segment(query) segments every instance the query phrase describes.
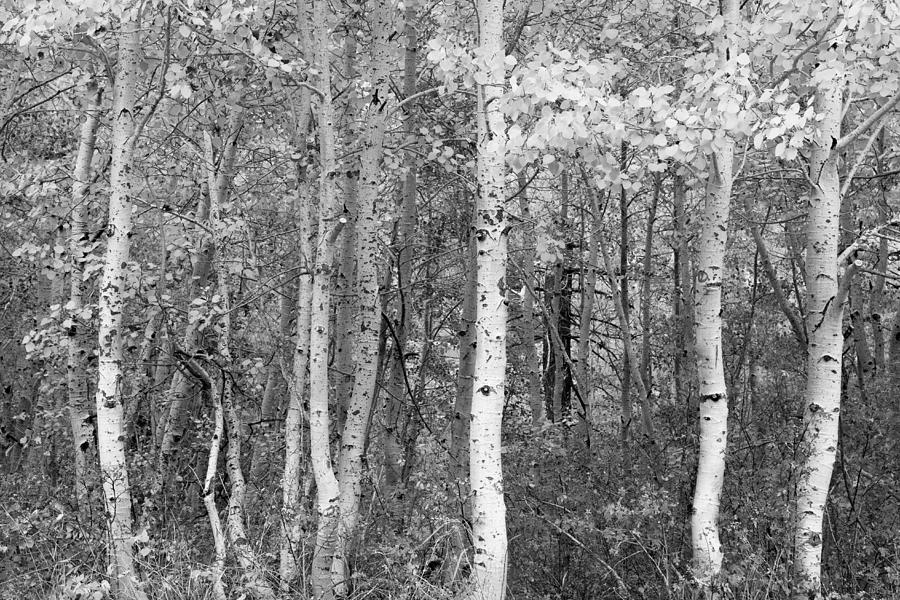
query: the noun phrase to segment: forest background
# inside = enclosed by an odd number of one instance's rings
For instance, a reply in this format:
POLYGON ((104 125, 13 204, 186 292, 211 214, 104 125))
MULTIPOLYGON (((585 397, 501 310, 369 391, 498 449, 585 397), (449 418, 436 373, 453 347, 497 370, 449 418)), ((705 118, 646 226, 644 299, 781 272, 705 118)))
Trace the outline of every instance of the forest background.
POLYGON ((5 598, 467 598, 900 598, 900 404, 900 353, 897 111, 900 95, 900 7, 894 0, 553 0, 394 1, 2 0, 0 17, 0 594, 5 598))

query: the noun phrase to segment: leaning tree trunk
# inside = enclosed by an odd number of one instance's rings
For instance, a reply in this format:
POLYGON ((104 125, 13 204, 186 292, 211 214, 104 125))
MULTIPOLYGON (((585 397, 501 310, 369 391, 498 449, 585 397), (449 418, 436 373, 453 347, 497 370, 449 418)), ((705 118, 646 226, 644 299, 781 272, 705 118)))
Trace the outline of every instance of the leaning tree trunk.
POLYGON ((67 366, 68 407, 74 447, 75 493, 80 515, 86 518, 90 511, 90 464, 95 456, 94 441, 93 412, 89 406, 87 321, 82 317, 83 305, 83 280, 84 264, 88 254, 86 233, 87 201, 91 170, 91 162, 94 152, 99 116, 101 91, 95 81, 91 79, 86 92, 87 102, 73 178, 69 247, 71 263, 70 274, 70 295, 67 307, 70 321, 67 366))
POLYGON ((809 169, 812 185, 810 191, 806 255, 808 357, 807 362, 807 380, 804 402, 804 422, 802 446, 804 457, 797 498, 797 525, 795 533, 795 598, 821 598, 821 559, 823 539, 823 518, 837 447, 840 404, 843 342, 842 329, 842 300, 839 296, 838 263, 840 188, 837 166, 838 154, 831 149, 840 136, 843 85, 839 78, 821 82, 815 97, 815 110, 822 117, 817 138, 811 150, 809 169))
POLYGON ((477 106, 478 196, 476 202, 475 233, 477 253, 477 292, 475 366, 470 428, 470 484, 473 492, 472 506, 474 553, 472 570, 473 586, 468 595, 469 600, 502 600, 505 594, 507 563, 506 509, 504 500, 501 458, 501 433, 506 384, 507 293, 506 284, 507 250, 507 224, 505 214, 505 154, 506 134, 501 102, 505 79, 502 0, 478 0, 479 38, 479 55, 484 62, 478 77, 477 106))
POLYGON ((262 563, 250 543, 245 527, 244 508, 246 485, 241 464, 241 440, 243 428, 239 410, 227 372, 232 366, 231 347, 232 324, 231 315, 231 269, 228 263, 233 260, 225 215, 228 186, 233 177, 233 170, 241 127, 241 109, 236 101, 230 109, 227 130, 220 154, 220 163, 217 170, 214 158, 212 133, 204 131, 205 161, 210 199, 210 222, 218 255, 215 261, 215 268, 218 285, 217 289, 223 309, 218 326, 219 333, 217 344, 219 359, 224 365, 221 387, 221 399, 228 442, 226 453, 226 464, 230 485, 230 493, 226 517, 226 532, 246 581, 248 590, 257 598, 264 600, 273 599, 275 595, 266 578, 262 563))
POLYGON ((109 531, 110 559, 119 594, 125 598, 139 599, 146 597, 139 587, 134 557, 132 505, 125 451, 124 405, 122 392, 123 380, 123 339, 122 332, 132 225, 132 197, 135 193, 132 171, 135 140, 139 132, 136 123, 136 85, 140 70, 140 26, 136 18, 124 19, 120 26, 118 68, 113 106, 112 153, 110 181, 109 219, 107 227, 107 242, 98 303, 99 314, 98 377, 96 396, 98 450, 109 531))
MULTIPOLYGON (((700 431, 697 479, 694 492, 691 528, 695 578, 704 587, 712 584, 721 571, 723 557, 718 530, 718 515, 725 465, 728 407, 722 347, 722 272, 727 239, 728 220, 732 188, 735 145, 733 140, 726 132, 710 156, 710 170, 701 222, 701 231, 698 249, 698 288, 695 300, 696 314, 695 346, 700 404, 700 431)), ((725 0, 721 7, 725 24, 716 45, 720 68, 727 68, 735 60, 737 53, 737 30, 740 18, 738 0, 725 0)))

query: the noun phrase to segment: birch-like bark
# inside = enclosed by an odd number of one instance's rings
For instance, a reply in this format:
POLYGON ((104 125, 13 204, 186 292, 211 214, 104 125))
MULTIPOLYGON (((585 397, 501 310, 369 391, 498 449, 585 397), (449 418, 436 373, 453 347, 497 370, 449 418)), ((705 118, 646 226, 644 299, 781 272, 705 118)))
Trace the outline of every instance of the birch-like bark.
MULTIPOLYGON (((313 210, 308 169, 306 165, 307 141, 311 112, 311 91, 307 88, 301 88, 296 109, 296 154, 301 157, 297 165, 297 195, 299 210, 299 257, 302 269, 298 278, 296 313, 296 335, 293 352, 292 378, 289 384, 289 400, 285 420, 285 463, 282 480, 282 506, 280 560, 280 593, 285 596, 295 589, 300 572, 303 515, 300 494, 300 485, 304 455, 303 423, 304 419, 303 401, 309 364, 311 308, 313 277, 313 210)), ((310 57, 310 38, 308 6, 304 0, 297 0, 296 8, 300 47, 304 57, 310 57)))
POLYGON ((842 106, 843 76, 820 82, 815 97, 815 111, 821 116, 818 133, 811 149, 809 164, 811 185, 807 231, 806 261, 808 349, 802 448, 804 461, 798 486, 795 540, 795 599, 821 598, 821 559, 823 539, 823 517, 837 448, 841 385, 843 338, 842 334, 843 298, 839 297, 839 277, 837 260, 839 239, 840 188, 837 163, 839 155, 831 150, 839 138, 842 106))
MULTIPOLYGON (((534 321, 534 304, 536 299, 533 290, 535 283, 535 264, 536 242, 528 192, 525 188, 527 183, 524 172, 518 178, 520 190, 520 211, 525 225, 523 239, 524 251, 522 261, 522 276, 529 285, 523 286, 523 321, 522 330, 528 394, 528 402, 531 409, 532 423, 536 428, 544 424, 544 410, 541 392, 540 367, 539 359, 535 345, 536 333, 534 321)), ((474 307, 474 293, 472 301, 474 307)), ((584 356, 579 354, 580 359, 584 356)))
POLYGON ((80 515, 85 518, 90 512, 90 492, 91 464, 95 457, 93 416, 88 395, 88 365, 89 349, 87 335, 88 320, 82 318, 83 302, 83 279, 84 265, 88 254, 86 228, 88 192, 100 109, 101 90, 92 79, 88 84, 85 96, 86 104, 73 178, 69 241, 70 265, 70 294, 67 308, 70 322, 67 367, 68 409, 73 438, 75 493, 80 515))
POLYGON ((180 358, 183 362, 186 369, 201 382, 202 389, 213 407, 213 427, 202 494, 204 504, 210 524, 214 547, 214 559, 210 571, 210 577, 214 598, 218 600, 225 600, 227 596, 223 579, 227 551, 225 534, 215 501, 216 477, 222 439, 225 431, 223 410, 220 393, 215 383, 206 370, 187 354, 180 354, 180 358))
POLYGON ((477 88, 477 108, 478 194, 476 202, 475 236, 477 252, 477 292, 475 366, 470 428, 470 483, 473 491, 472 508, 474 550, 472 574, 472 588, 467 595, 468 600, 504 600, 506 584, 507 555, 506 510, 503 489, 501 450, 501 433, 506 384, 507 292, 506 288, 507 248, 507 225, 505 213, 505 154, 506 134, 501 102, 505 80, 502 0, 478 0, 480 75, 480 83, 477 88))
MULTIPOLYGON (((694 577, 702 587, 712 585, 721 571, 723 555, 718 531, 718 515, 725 465, 727 434, 728 405, 722 348, 722 278, 733 177, 735 141, 723 131, 710 156, 710 168, 703 211, 700 218, 701 231, 698 247, 697 293, 695 299, 695 346, 700 404, 700 429, 697 477, 694 491, 691 526, 694 577)), ((737 39, 740 16, 738 0, 724 0, 720 10, 724 20, 722 32, 715 43, 719 69, 726 70, 734 67, 738 48, 737 39)))
POLYGON ((318 519, 311 578, 312 593, 315 600, 332 600, 335 595, 331 573, 339 533, 340 517, 340 487, 332 465, 330 438, 328 364, 331 277, 335 238, 339 232, 335 201, 334 177, 336 169, 334 111, 332 98, 329 38, 330 27, 327 3, 323 0, 313 0, 312 32, 314 36, 315 56, 313 62, 318 73, 317 87, 320 94, 318 116, 320 171, 318 221, 312 293, 310 344, 310 399, 309 404, 311 463, 317 487, 317 503, 318 519))
MULTIPOLYGON (((204 159, 210 197, 210 222, 218 255, 214 262, 217 281, 217 289, 223 311, 219 318, 217 348, 219 359, 227 370, 232 366, 231 343, 232 330, 231 309, 231 270, 228 263, 233 260, 230 250, 231 246, 224 217, 229 184, 233 177, 238 141, 241 129, 241 118, 242 108, 233 99, 229 104, 229 115, 226 135, 222 145, 218 168, 214 160, 213 139, 210 131, 204 131, 204 159)), ((230 492, 226 518, 226 532, 244 576, 248 589, 255 597, 263 600, 274 599, 275 595, 267 580, 262 563, 250 544, 244 523, 244 503, 246 492, 246 484, 241 465, 241 440, 243 427, 239 409, 229 380, 224 370, 220 393, 228 442, 226 450, 226 464, 230 485, 230 492)))
POLYGON ((134 555, 131 493, 125 454, 124 406, 122 393, 123 377, 123 317, 132 225, 133 158, 136 130, 136 86, 140 71, 140 25, 137 17, 129 16, 120 24, 118 66, 113 103, 112 150, 110 180, 109 219, 107 227, 107 242, 98 303, 99 314, 98 377, 96 397, 98 449, 108 527, 111 564, 120 597, 138 600, 146 597, 139 587, 134 555))
POLYGON ((343 595, 349 579, 347 558, 358 520, 363 470, 362 460, 378 374, 381 319, 378 270, 381 254, 379 244, 379 191, 382 178, 382 162, 389 90, 389 70, 393 58, 388 37, 393 33, 391 11, 386 4, 376 3, 370 18, 372 28, 371 71, 367 78, 372 83, 373 93, 367 109, 363 134, 357 224, 357 288, 358 308, 354 346, 355 373, 352 393, 342 434, 338 476, 340 488, 340 536, 333 569, 336 590, 343 595))
MULTIPOLYGON (((347 220, 343 228, 339 258, 339 268, 333 280, 332 300, 335 314, 333 340, 333 363, 330 372, 334 386, 334 400, 333 413, 336 417, 336 434, 342 435, 353 387, 354 369, 354 345, 356 330, 354 314, 357 304, 357 249, 358 245, 356 225, 358 217, 360 167, 358 158, 355 154, 350 159, 350 166, 342 170, 343 206, 347 220)), ((359 79, 356 66, 357 54, 356 33, 360 26, 358 14, 354 13, 347 17, 343 39, 342 73, 347 86, 354 86, 359 79)), ((337 114, 344 115, 343 135, 348 139, 358 139, 359 133, 356 124, 360 103, 359 94, 355 92, 339 94, 340 100, 336 108, 337 114)))

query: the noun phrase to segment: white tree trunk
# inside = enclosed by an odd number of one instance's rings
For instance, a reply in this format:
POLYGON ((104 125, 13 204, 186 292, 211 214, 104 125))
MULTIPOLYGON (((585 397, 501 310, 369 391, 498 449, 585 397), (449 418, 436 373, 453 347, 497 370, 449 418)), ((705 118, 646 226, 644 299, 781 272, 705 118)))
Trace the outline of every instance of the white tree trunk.
MULTIPOLYGON (((300 484, 304 454, 303 425, 304 417, 303 401, 310 358, 310 330, 314 256, 312 243, 314 218, 308 169, 305 163, 308 151, 307 144, 311 112, 311 91, 306 88, 301 88, 296 109, 295 150, 302 160, 297 165, 297 197, 299 208, 299 256, 302 266, 298 282, 296 312, 296 334, 292 365, 292 377, 289 383, 289 400, 285 420, 285 463, 282 481, 282 507, 280 561, 280 591, 284 597, 295 588, 300 571, 303 514, 300 493, 300 484)), ((298 0, 296 9, 300 44, 304 59, 310 57, 310 39, 308 5, 302 0, 298 0)))
POLYGON ((67 307, 70 321, 67 366, 68 409, 73 438, 75 477, 75 493, 80 514, 85 517, 90 512, 90 492, 91 462, 95 458, 93 416, 89 406, 88 389, 88 361, 89 349, 86 335, 88 324, 81 316, 83 308, 83 279, 84 265, 88 252, 86 234, 87 198, 99 116, 101 91, 93 79, 86 90, 85 120, 82 125, 80 140, 73 177, 69 243, 70 262, 70 297, 67 307))
MULTIPOLYGON (((228 368, 232 366, 231 347, 232 324, 231 317, 231 271, 229 267, 232 243, 227 234, 227 225, 224 221, 228 187, 232 177, 241 125, 241 109, 235 102, 228 120, 227 132, 221 148, 220 164, 217 171, 214 159, 212 134, 208 131, 204 132, 205 152, 205 163, 210 199, 210 222, 219 256, 215 259, 215 268, 223 312, 219 318, 217 348, 220 361, 228 368)), ((228 442, 226 454, 226 466, 231 486, 226 519, 226 532, 247 583, 247 587, 255 597, 266 600, 276 597, 267 581, 261 561, 250 544, 244 523, 244 505, 246 485, 241 465, 241 450, 242 422, 230 381, 223 375, 221 397, 228 442)))
POLYGON ((131 494, 125 452, 125 438, 123 396, 123 338, 122 334, 125 290, 130 254, 130 245, 133 185, 133 150, 134 146, 136 82, 140 72, 140 26, 136 18, 126 18, 120 24, 118 70, 114 94, 109 212, 106 249, 98 303, 99 314, 98 377, 96 397, 98 448, 106 511, 109 529, 110 558, 121 597, 138 599, 146 597, 138 586, 138 575, 135 569, 131 494))
POLYGON ((815 111, 822 116, 817 137, 811 150, 809 169, 811 182, 807 234, 806 260, 808 349, 802 449, 805 461, 801 471, 797 499, 797 525, 795 535, 795 598, 821 598, 821 558, 823 538, 823 518, 838 441, 843 342, 842 325, 843 307, 838 292, 838 263, 840 188, 837 166, 838 156, 831 148, 840 137, 843 82, 830 80, 819 84, 815 99, 815 111))
POLYGON ((340 521, 340 488, 332 466, 330 436, 328 365, 331 274, 335 239, 339 230, 336 213, 334 181, 336 164, 334 113, 331 89, 328 4, 323 0, 313 0, 313 15, 312 28, 315 38, 315 58, 313 62, 318 73, 317 84, 320 93, 318 119, 320 158, 320 176, 317 238, 313 278, 310 336, 310 417, 311 464, 317 487, 317 503, 318 519, 311 580, 314 600, 335 598, 331 574, 340 521))
POLYGON ((348 580, 347 562, 349 546, 357 525, 363 472, 362 459, 378 375, 381 314, 379 293, 378 264, 380 260, 378 197, 382 176, 383 145, 387 114, 386 105, 389 92, 389 69, 393 58, 388 39, 393 32, 391 10, 386 4, 376 3, 370 18, 373 39, 370 53, 372 69, 367 78, 373 85, 373 95, 368 105, 363 136, 356 230, 357 286, 358 310, 355 326, 354 352, 355 372, 352 393, 342 434, 340 458, 338 468, 341 525, 333 570, 336 590, 344 590, 348 580))
MULTIPOLYGON (((700 431, 697 476, 694 493, 691 529, 695 577, 702 587, 710 585, 721 571, 723 557, 718 530, 718 514, 725 467, 727 436, 728 403, 724 372, 724 357, 722 351, 722 272, 727 239, 728 221, 732 187, 735 143, 724 131, 710 158, 710 169, 703 212, 700 219, 701 231, 698 249, 698 288, 695 298, 696 324, 695 343, 700 403, 700 431)), ((716 45, 719 69, 727 69, 735 62, 738 47, 736 37, 740 18, 738 0, 725 0, 721 7, 725 23, 716 45)))
POLYGON ((473 492, 472 505, 474 551, 472 573, 474 586, 468 595, 469 600, 502 600, 505 594, 507 563, 506 509, 503 492, 501 453, 501 433, 506 384, 507 293, 506 280, 508 241, 505 207, 505 126, 500 99, 504 90, 505 75, 503 33, 503 0, 478 0, 480 67, 477 104, 478 192, 476 203, 475 232, 477 254, 477 291, 475 369, 470 424, 470 484, 473 492))

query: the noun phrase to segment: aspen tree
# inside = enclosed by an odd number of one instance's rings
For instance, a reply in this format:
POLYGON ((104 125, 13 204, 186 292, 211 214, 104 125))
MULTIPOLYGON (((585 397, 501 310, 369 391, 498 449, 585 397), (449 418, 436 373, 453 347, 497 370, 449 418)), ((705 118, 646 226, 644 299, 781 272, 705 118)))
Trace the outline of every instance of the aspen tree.
MULTIPOLYGON (((236 157, 238 139, 240 134, 242 109, 238 104, 239 99, 235 93, 230 99, 228 109, 230 113, 217 169, 214 154, 213 139, 210 131, 204 131, 204 160, 210 197, 210 222, 218 254, 214 262, 217 281, 217 292, 223 307, 217 326, 218 331, 217 348, 219 359, 227 366, 232 365, 231 344, 232 331, 231 308, 231 273, 229 264, 232 259, 224 212, 236 157)), ((267 581, 261 562, 250 544, 244 523, 244 504, 246 485, 241 465, 241 449, 242 425, 240 414, 230 381, 223 375, 221 401, 228 441, 226 452, 226 466, 230 483, 230 493, 226 516, 226 533, 241 567, 249 590, 258 598, 266 600, 274 597, 274 593, 267 581)))
POLYGON ((471 410, 470 437, 470 484, 473 492, 472 511, 474 549, 471 590, 467 597, 471 600, 502 600, 505 596, 507 561, 506 509, 504 500, 501 458, 501 434, 506 385, 507 290, 506 277, 508 236, 505 212, 505 154, 506 134, 501 102, 505 80, 505 57, 503 39, 503 2, 499 0, 477 0, 479 43, 477 53, 480 68, 477 74, 477 120, 478 189, 474 232, 477 252, 477 290, 475 368, 471 410))
POLYGON ((818 132, 810 151, 809 170, 811 183, 807 231, 806 258, 807 306, 806 329, 808 338, 807 379, 804 401, 803 449, 805 461, 801 472, 797 497, 797 524, 795 534, 795 598, 821 598, 820 587, 824 513, 838 441, 843 344, 842 323, 844 298, 839 296, 838 250, 839 238, 840 186, 838 172, 838 152, 832 152, 840 137, 844 74, 838 70, 833 76, 822 77, 815 94, 815 109, 820 118, 818 132))
POLYGON ((390 6, 376 1, 371 16, 372 23, 371 72, 368 77, 374 89, 366 111, 363 135, 356 228, 356 281, 358 304, 354 345, 355 376, 342 435, 338 474, 340 489, 340 533, 334 568, 335 586, 340 590, 345 586, 349 575, 347 571, 347 553, 357 525, 363 473, 362 457, 375 393, 379 362, 379 343, 381 318, 379 293, 378 265, 380 257, 378 200, 382 174, 382 161, 389 89, 389 71, 392 55, 388 40, 393 31, 390 6))
POLYGON ((91 162, 94 154, 100 107, 101 90, 95 79, 90 79, 85 94, 86 105, 73 177, 69 240, 70 266, 70 292, 68 306, 70 325, 67 364, 68 410, 73 437, 75 477, 75 493, 80 514, 85 517, 90 511, 90 495, 89 480, 91 476, 89 464, 94 454, 93 444, 94 430, 88 395, 88 362, 89 348, 86 334, 87 324, 81 315, 84 308, 83 297, 83 273, 87 250, 84 245, 87 241, 86 236, 87 202, 91 171, 91 162))
POLYGON ((128 8, 120 26, 118 68, 114 90, 109 211, 106 248, 98 302, 99 315, 98 378, 96 397, 98 450, 109 534, 110 560, 120 595, 130 599, 141 599, 147 596, 139 589, 135 562, 131 492, 126 461, 123 394, 123 318, 132 226, 132 197, 134 193, 133 158, 135 142, 141 128, 136 120, 136 90, 140 69, 140 24, 136 9, 128 8))
MULTIPOLYGON (((304 415, 303 398, 307 382, 307 371, 309 364, 313 253, 312 241, 314 217, 308 169, 305 163, 307 152, 307 141, 311 112, 311 91, 304 86, 299 92, 299 100, 296 107, 296 123, 295 128, 296 154, 301 157, 297 165, 297 180, 296 197, 299 208, 299 258, 302 264, 298 283, 296 307, 296 338, 294 344, 291 378, 289 385, 289 399, 285 420, 285 463, 282 480, 282 507, 280 561, 280 592, 287 595, 299 574, 299 558, 301 551, 301 505, 300 490, 301 468, 304 453, 303 426, 304 415)), ((296 12, 299 43, 303 57, 310 57, 310 39, 308 6, 304 0, 297 0, 296 12)))
MULTIPOLYGON (((718 522, 719 506, 724 475, 727 434, 728 405, 722 348, 722 278, 733 177, 735 142, 727 132, 720 131, 712 154, 703 211, 700 217, 701 232, 698 247, 698 287, 695 298, 696 323, 695 346, 700 402, 700 430, 698 463, 692 510, 691 531, 695 577, 701 586, 710 586, 721 571, 723 555, 719 538, 718 522)), ((728 73, 735 68, 738 48, 737 39, 740 16, 738 0, 724 0, 720 10, 724 23, 715 45, 718 56, 718 70, 728 73)))
POLYGON ((313 0, 312 27, 315 51, 313 63, 318 73, 317 86, 319 94, 318 123, 320 166, 318 220, 311 304, 310 347, 310 396, 309 405, 311 464, 317 487, 317 506, 318 518, 311 579, 313 597, 317 600, 334 598, 335 592, 331 573, 339 534, 340 518, 340 490, 338 480, 333 469, 330 445, 329 390, 328 379, 329 324, 331 299, 331 276, 335 242, 340 230, 335 199, 334 181, 336 168, 334 111, 331 88, 330 47, 330 22, 327 3, 323 0, 313 0))

